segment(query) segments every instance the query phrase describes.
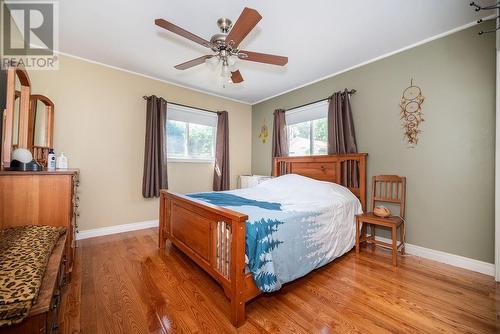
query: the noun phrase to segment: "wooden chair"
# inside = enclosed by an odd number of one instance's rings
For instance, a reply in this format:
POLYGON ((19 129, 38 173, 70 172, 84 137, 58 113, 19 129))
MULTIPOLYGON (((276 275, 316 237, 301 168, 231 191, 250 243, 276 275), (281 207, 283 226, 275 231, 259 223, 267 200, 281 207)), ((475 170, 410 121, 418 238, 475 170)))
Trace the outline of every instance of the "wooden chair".
POLYGON ((399 216, 391 214, 391 216, 384 218, 379 217, 373 214, 373 211, 356 216, 356 254, 358 254, 360 249, 360 243, 365 242, 381 246, 387 248, 392 249, 392 264, 397 267, 397 252, 399 251, 404 255, 404 247, 405 225, 404 227, 405 210, 406 178, 394 175, 383 175, 381 176, 373 176, 372 181, 371 204, 372 211, 375 207, 375 204, 381 202, 399 204, 400 208, 399 216), (392 244, 380 241, 375 239, 375 226, 384 226, 391 229, 392 244), (370 225, 370 236, 366 236, 366 227, 364 224, 370 225), (397 246, 397 231, 398 227, 400 234, 400 244, 397 246))

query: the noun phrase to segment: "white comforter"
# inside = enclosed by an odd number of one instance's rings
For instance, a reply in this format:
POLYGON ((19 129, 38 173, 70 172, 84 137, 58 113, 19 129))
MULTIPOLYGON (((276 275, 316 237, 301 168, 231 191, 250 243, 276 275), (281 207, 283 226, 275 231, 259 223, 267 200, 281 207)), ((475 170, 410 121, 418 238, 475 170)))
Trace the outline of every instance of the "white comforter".
POLYGON ((355 215, 363 212, 358 198, 346 188, 330 182, 324 182, 293 174, 289 174, 263 182, 255 187, 223 192, 201 193, 188 195, 191 197, 235 210, 247 214, 249 218, 246 225, 246 254, 248 258, 248 266, 258 287, 265 292, 278 290, 282 284, 303 276, 313 270, 328 263, 352 249, 355 243, 355 215))

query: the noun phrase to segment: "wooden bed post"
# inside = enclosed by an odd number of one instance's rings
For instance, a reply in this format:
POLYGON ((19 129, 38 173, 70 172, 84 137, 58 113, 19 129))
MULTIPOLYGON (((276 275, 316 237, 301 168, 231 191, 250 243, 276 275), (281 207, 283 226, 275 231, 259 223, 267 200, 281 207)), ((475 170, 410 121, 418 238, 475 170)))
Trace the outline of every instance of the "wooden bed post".
POLYGON ((232 255, 232 259, 236 259, 232 262, 231 275, 231 321, 235 327, 239 327, 244 323, 245 319, 245 261, 245 251, 246 221, 238 221, 232 220, 233 234, 233 244, 231 248, 232 255))
POLYGON ((162 250, 166 249, 165 248, 165 242, 166 240, 165 235, 166 231, 165 230, 165 226, 161 226, 166 223, 165 215, 166 209, 167 197, 166 197, 164 192, 162 190, 160 193, 160 200, 159 221, 159 248, 162 250))
POLYGON ((278 162, 277 158, 273 157, 273 169, 272 176, 276 177, 279 176, 278 169, 278 162))
POLYGON ((366 155, 361 155, 359 159, 359 190, 360 200, 362 207, 363 211, 367 211, 366 202, 366 155))

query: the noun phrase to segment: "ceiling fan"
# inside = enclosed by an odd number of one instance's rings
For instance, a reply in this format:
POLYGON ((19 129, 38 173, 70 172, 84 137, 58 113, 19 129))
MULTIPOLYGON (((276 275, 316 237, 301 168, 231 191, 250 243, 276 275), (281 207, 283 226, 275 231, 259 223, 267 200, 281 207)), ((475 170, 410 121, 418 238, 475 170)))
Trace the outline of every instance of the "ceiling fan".
POLYGON ((228 78, 234 83, 239 83, 244 81, 240 71, 233 67, 238 59, 282 66, 286 65, 288 61, 287 57, 241 50, 237 48, 241 42, 257 24, 263 17, 254 9, 245 7, 233 27, 231 19, 225 18, 221 18, 216 22, 221 32, 214 35, 208 41, 176 25, 163 19, 156 19, 154 24, 212 50, 215 54, 202 56, 198 58, 176 65, 175 68, 179 70, 184 70, 202 64, 206 61, 214 65, 222 63, 222 76, 228 78))

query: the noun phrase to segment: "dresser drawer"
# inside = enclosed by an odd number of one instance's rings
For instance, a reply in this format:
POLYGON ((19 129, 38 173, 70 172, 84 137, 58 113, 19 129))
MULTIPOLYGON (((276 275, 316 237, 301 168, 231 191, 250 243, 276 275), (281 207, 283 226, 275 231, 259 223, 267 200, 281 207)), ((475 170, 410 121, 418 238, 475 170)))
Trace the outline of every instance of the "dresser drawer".
POLYGON ((54 333, 58 333, 57 332, 59 328, 59 312, 61 300, 61 292, 58 288, 53 296, 53 298, 51 304, 50 309, 47 313, 46 318, 46 333, 50 334, 54 333))

